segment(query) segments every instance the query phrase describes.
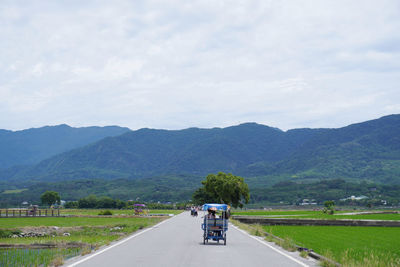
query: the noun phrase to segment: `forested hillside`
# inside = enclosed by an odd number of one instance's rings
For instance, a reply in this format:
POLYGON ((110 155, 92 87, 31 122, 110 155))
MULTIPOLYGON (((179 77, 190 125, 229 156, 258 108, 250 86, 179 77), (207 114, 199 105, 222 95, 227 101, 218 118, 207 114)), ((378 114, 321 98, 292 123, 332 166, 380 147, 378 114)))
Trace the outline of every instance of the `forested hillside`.
POLYGON ((226 128, 203 129, 193 128, 176 131, 145 129, 129 132, 119 136, 106 138, 92 144, 47 159, 32 167, 18 170, 13 169, 3 173, 3 177, 10 179, 26 179, 44 181, 96 178, 112 179, 119 178, 139 178, 147 176, 185 175, 202 176, 218 171, 231 172, 247 177, 271 176, 289 179, 295 177, 303 179, 324 178, 346 178, 367 179, 387 183, 400 183, 400 115, 390 115, 382 118, 337 129, 297 129, 284 132, 278 129, 253 123, 248 123, 226 128))
POLYGON ((114 179, 110 180, 98 179, 88 179, 57 182, 29 182, 17 185, 10 183, 8 184, 4 182, 0 183, 0 207, 4 207, 8 205, 19 205, 24 201, 32 202, 40 204, 40 196, 44 191, 49 190, 59 192, 63 200, 71 201, 86 197, 92 194, 99 196, 107 196, 124 200, 135 199, 139 199, 142 201, 160 202, 175 201, 188 201, 190 200, 194 190, 200 186, 203 177, 182 176, 148 177, 140 179, 114 179), (11 190, 19 186, 19 190, 11 190))
POLYGON ((316 177, 327 178, 338 177, 368 179, 385 183, 400 183, 400 115, 393 115, 384 117, 380 119, 352 125, 338 129, 325 130, 320 133, 305 143, 290 157, 278 163, 275 172, 280 173, 296 174, 298 176, 308 178, 316 177))
MULTIPOLYGON (((139 198, 148 201, 186 201, 190 199, 193 192, 201 185, 200 181, 208 174, 220 171, 231 172, 244 177, 250 188, 252 203, 295 203, 305 198, 312 198, 318 201, 344 198, 350 195, 361 194, 368 196, 369 200, 382 198, 397 204, 400 181, 400 115, 390 115, 382 118, 337 129, 297 129, 285 131, 262 125, 250 123, 224 128, 203 129, 193 128, 176 131, 145 129, 130 131, 114 137, 107 137, 91 144, 53 156, 33 166, 9 168, 0 172, 0 204, 4 206, 23 201, 37 201, 41 193, 46 190, 53 190, 61 193, 63 199, 74 200, 93 194, 123 199, 139 198)), ((61 137, 49 137, 50 141, 61 137)))
POLYGON ((19 131, 0 130, 0 169, 8 168, 13 166, 35 164, 45 159, 60 153, 86 145, 100 140, 106 137, 119 135, 129 131, 129 129, 115 126, 103 127, 92 127, 74 128, 67 125, 59 125, 57 126, 48 126, 40 128, 35 128, 19 131))
POLYGON ((263 161, 276 162, 288 157, 292 153, 301 145, 314 136, 320 130, 296 130, 299 134, 284 132, 278 129, 253 123, 248 123, 237 126, 225 128, 203 129, 193 128, 177 131, 146 129, 131 132, 115 137, 106 138, 96 143, 55 156, 32 167, 13 174, 13 178, 24 179, 53 180, 62 180, 88 178, 139 178, 143 176, 178 174, 205 175, 211 172, 223 171, 230 172, 238 172, 250 164, 263 161))
MULTIPOLYGON (((150 202, 186 202, 190 200, 194 191, 199 188, 204 177, 184 176, 169 176, 165 177, 148 177, 140 179, 114 179, 110 180, 98 179, 91 179, 55 182, 28 183, 25 187, 18 190, 8 190, 0 193, 0 207, 17 206, 26 201, 36 204, 40 204, 40 195, 47 190, 58 191, 62 199, 67 201, 76 200, 92 195, 99 197, 105 196, 123 200, 136 200, 150 202)), ((307 182, 283 181, 271 186, 260 186, 255 179, 244 179, 250 185, 250 204, 272 204, 285 205, 299 204, 306 198, 321 205, 325 200, 335 200, 337 204, 356 205, 366 205, 370 202, 374 205, 381 205, 384 199, 387 205, 398 205, 400 201, 400 185, 385 185, 374 183, 345 181, 340 179, 326 180, 307 182), (367 196, 361 201, 339 201, 351 196, 367 196)), ((12 188, 11 184, 8 188, 12 188)))

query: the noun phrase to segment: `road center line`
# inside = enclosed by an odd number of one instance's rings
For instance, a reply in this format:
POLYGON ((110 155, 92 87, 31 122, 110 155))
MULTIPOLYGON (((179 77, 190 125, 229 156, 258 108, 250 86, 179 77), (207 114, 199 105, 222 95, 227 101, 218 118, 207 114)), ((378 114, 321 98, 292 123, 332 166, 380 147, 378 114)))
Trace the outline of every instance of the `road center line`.
MULTIPOLYGON (((111 249, 128 241, 133 238, 138 236, 155 228, 156 228, 166 222, 174 218, 169 218, 155 225, 140 232, 126 238, 116 243, 97 252, 87 257, 69 265, 66 267, 74 267, 90 259, 111 249)), ((173 216, 175 217, 179 216, 177 215, 173 216)))
POLYGON ((306 267, 310 267, 308 265, 298 260, 287 254, 276 248, 275 248, 266 242, 255 237, 251 235, 245 231, 241 229, 236 226, 231 224, 231 226, 235 228, 235 229, 252 238, 264 245, 270 248, 284 256, 294 261, 302 266, 306 267))

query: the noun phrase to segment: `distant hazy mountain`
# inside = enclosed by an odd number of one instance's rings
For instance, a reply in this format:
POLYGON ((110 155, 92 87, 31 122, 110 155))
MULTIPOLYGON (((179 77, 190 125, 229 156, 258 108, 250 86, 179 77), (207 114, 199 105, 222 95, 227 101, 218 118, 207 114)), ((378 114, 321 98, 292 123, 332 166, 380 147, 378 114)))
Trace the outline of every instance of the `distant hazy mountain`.
POLYGON ((390 115, 382 118, 337 129, 296 129, 285 132, 278 129, 253 123, 248 123, 226 128, 201 129, 193 128, 176 131, 145 129, 128 132, 119 136, 106 138, 90 145, 60 154, 43 161, 28 170, 14 170, 7 176, 14 178, 37 179, 50 181, 89 178, 130 178, 157 175, 187 174, 200 176, 219 171, 231 172, 245 176, 258 176, 269 175, 305 178, 365 178, 388 182, 395 182, 400 179, 400 115, 390 115))
POLYGON ((0 169, 7 168, 18 165, 22 165, 35 164, 45 159, 60 153, 86 145, 100 140, 106 137, 120 135, 129 131, 129 129, 114 126, 104 127, 93 127, 73 128, 67 125, 60 125, 56 126, 48 126, 40 128, 36 128, 19 131, 0 130, 0 169))

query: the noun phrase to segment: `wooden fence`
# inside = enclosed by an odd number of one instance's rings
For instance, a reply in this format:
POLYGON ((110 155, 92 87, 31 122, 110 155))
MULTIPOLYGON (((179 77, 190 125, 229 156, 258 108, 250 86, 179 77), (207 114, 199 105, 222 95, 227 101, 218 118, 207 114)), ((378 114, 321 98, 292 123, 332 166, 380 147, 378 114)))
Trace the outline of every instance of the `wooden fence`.
POLYGON ((56 217, 60 216, 60 210, 58 209, 43 209, 45 210, 39 209, 35 210, 23 209, 0 209, 0 218, 15 217, 56 217))

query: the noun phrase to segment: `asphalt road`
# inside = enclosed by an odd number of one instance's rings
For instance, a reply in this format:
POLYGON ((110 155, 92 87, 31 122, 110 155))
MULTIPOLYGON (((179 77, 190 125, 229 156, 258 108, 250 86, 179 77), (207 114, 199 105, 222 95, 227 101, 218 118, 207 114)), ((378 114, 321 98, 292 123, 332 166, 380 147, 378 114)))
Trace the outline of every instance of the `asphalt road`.
POLYGON ((196 218, 191 216, 187 211, 153 227, 134 234, 126 239, 86 256, 76 258, 66 262, 65 266, 88 267, 86 266, 105 267, 134 266, 180 266, 184 267, 195 266, 216 266, 220 267, 247 266, 317 266, 316 262, 302 258, 295 252, 287 252, 258 238, 250 236, 230 224, 227 234, 227 245, 213 241, 203 246, 201 225, 203 212, 196 218))

